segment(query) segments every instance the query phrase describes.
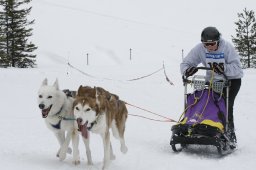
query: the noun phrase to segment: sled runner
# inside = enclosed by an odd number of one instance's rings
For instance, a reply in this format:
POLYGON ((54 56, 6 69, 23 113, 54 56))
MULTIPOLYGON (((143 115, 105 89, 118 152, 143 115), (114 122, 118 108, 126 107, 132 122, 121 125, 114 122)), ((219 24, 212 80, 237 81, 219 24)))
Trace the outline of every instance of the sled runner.
MULTIPOLYGON (((180 152, 184 148, 191 144, 202 145, 211 145, 216 146, 217 150, 220 155, 224 155, 233 151, 235 147, 235 143, 231 142, 228 131, 228 95, 229 86, 228 82, 225 78, 219 79, 217 81, 213 79, 214 72, 212 71, 212 75, 208 81, 206 76, 196 75, 191 78, 183 77, 184 85, 184 108, 185 106, 184 112, 181 117, 177 124, 172 126, 172 134, 170 144, 174 152, 180 152), (188 93, 188 84, 192 84, 191 85, 192 92, 188 93)), ((210 68, 202 67, 198 67, 199 70, 210 70, 210 68)))

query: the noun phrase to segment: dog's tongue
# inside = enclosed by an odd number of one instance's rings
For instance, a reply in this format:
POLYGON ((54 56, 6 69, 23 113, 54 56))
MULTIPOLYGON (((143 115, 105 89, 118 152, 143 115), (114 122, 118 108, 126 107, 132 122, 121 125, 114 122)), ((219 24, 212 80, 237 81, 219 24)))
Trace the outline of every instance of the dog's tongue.
POLYGON ((44 118, 48 116, 49 109, 43 109, 42 112, 43 119, 44 118))
POLYGON ((87 128, 87 123, 83 125, 79 125, 79 129, 83 137, 87 139, 89 134, 87 128))

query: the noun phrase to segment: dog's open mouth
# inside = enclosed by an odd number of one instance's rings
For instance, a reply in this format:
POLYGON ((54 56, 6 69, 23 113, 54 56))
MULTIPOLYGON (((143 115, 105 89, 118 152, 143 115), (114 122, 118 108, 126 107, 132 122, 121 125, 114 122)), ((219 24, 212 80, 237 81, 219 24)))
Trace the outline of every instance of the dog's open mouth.
POLYGON ((85 124, 81 124, 81 121, 77 120, 78 126, 78 131, 80 131, 83 137, 87 139, 89 134, 87 128, 88 120, 85 124))
POLYGON ((47 109, 43 109, 41 110, 42 112, 42 117, 45 118, 47 117, 51 109, 52 105, 50 105, 47 109))

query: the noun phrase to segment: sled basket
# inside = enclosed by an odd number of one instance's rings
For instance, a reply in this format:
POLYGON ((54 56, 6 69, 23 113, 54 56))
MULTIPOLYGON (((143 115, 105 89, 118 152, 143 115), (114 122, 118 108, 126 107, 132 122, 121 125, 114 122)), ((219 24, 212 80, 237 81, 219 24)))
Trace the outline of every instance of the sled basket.
POLYGON ((217 147, 219 153, 222 153, 228 149, 226 148, 231 148, 229 140, 226 134, 226 128, 228 113, 226 100, 225 99, 229 96, 223 96, 223 92, 224 88, 228 88, 227 85, 228 84, 226 80, 219 80, 208 82, 206 81, 206 77, 201 75, 195 75, 191 80, 183 79, 185 87, 185 110, 182 118, 177 124, 172 126, 171 130, 172 132, 172 136, 170 142, 171 147, 175 151, 180 151, 176 148, 176 144, 180 144, 182 146, 181 148, 190 144, 207 145, 213 145, 217 147), (193 91, 191 93, 187 93, 187 83, 192 84, 193 91))

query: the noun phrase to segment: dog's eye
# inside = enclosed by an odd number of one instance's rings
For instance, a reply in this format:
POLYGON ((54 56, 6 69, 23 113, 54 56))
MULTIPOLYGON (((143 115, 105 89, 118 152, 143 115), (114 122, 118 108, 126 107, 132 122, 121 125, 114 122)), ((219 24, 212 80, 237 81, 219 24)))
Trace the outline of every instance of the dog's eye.
POLYGON ((79 111, 79 108, 77 107, 74 108, 78 111, 79 111))
POLYGON ((87 112, 91 110, 92 109, 88 108, 86 110, 87 112))
POLYGON ((40 95, 39 94, 39 98, 42 98, 44 96, 40 95))
POLYGON ((53 96, 48 96, 48 99, 51 99, 52 97, 53 96))

